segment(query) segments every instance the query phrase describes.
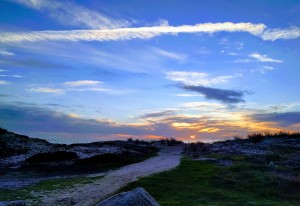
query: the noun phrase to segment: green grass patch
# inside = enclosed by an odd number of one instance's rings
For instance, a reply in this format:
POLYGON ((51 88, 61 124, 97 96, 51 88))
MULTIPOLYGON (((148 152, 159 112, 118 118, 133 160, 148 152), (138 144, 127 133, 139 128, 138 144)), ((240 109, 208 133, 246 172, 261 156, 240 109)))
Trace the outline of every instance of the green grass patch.
POLYGON ((62 178, 56 178, 45 180, 31 186, 28 186, 21 189, 11 190, 0 190, 0 201, 24 200, 25 200, 37 198, 32 195, 32 193, 39 192, 50 192, 54 190, 65 189, 67 189, 79 184, 86 184, 91 183, 94 181, 102 178, 102 176, 94 177, 89 177, 81 176, 83 177, 62 178))
POLYGON ((143 187, 163 206, 174 206, 178 205, 182 206, 219 205, 260 205, 271 206, 294 205, 299 205, 300 201, 300 188, 297 183, 288 181, 280 178, 273 175, 266 166, 249 162, 243 157, 231 157, 237 160, 233 166, 227 167, 218 166, 217 164, 201 161, 195 161, 185 157, 182 160, 180 166, 171 171, 165 172, 142 178, 121 189, 121 191, 127 191, 139 187, 143 187))

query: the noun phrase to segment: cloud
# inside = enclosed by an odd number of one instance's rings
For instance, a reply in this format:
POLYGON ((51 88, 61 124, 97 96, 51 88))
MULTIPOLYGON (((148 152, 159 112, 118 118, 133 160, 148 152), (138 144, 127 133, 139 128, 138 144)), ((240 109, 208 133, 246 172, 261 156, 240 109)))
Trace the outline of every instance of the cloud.
POLYGON ((4 50, 0 48, 0 55, 7 56, 13 56, 14 54, 14 53, 4 50))
POLYGON ((267 73, 265 72, 273 70, 276 68, 269 66, 262 66, 257 69, 253 69, 249 71, 254 72, 258 71, 262 74, 267 73))
POLYGON ((129 21, 122 19, 116 19, 112 18, 100 13, 86 8, 69 1, 44 0, 12 0, 15 2, 26 6, 32 9, 48 13, 50 17, 56 19, 60 23, 66 25, 80 26, 91 29, 110 29, 114 28, 127 27, 131 25, 129 21))
MULTIPOLYGON (((203 141, 222 140, 230 138, 235 135, 245 135, 251 131, 279 130, 269 123, 257 122, 241 113, 233 112, 229 110, 224 111, 227 115, 221 118, 216 119, 213 112, 207 112, 213 114, 210 116, 197 115, 191 116, 185 115, 173 114, 168 110, 150 113, 144 115, 149 117, 145 119, 141 119, 143 123, 131 123, 121 124, 108 119, 95 119, 85 118, 73 113, 69 114, 58 112, 52 109, 45 108, 35 104, 16 102, 12 104, 0 103, 1 126, 13 131, 23 134, 50 140, 56 139, 56 142, 66 143, 83 142, 87 142, 103 140, 122 139, 130 137, 141 138, 164 137, 171 137, 186 140, 192 135, 197 136, 197 141, 203 141), (214 132, 214 136, 209 134, 214 132)), ((203 106, 207 108, 212 107, 216 110, 220 110, 221 105, 219 106, 214 103, 210 106, 204 102, 190 104, 190 106, 203 106)))
POLYGON ((101 134, 116 134, 120 133, 129 134, 142 134, 146 133, 147 129, 145 126, 141 128, 135 126, 131 126, 118 124, 109 120, 101 120, 78 118, 78 115, 74 119, 74 115, 70 115, 48 109, 35 106, 23 105, 12 105, 0 104, 0 114, 2 123, 11 127, 26 131, 45 132, 61 132, 75 134, 73 133, 88 134, 92 134, 96 133, 101 134))
POLYGON ((148 113, 141 116, 141 118, 148 118, 163 117, 172 115, 176 112, 173 110, 164 110, 166 111, 161 111, 148 113))
POLYGON ((252 53, 254 54, 250 54, 249 57, 251 57, 261 62, 268 62, 281 63, 284 61, 276 59, 271 58, 266 55, 264 55, 257 53, 252 53))
POLYGON ((257 121, 266 122, 275 122, 284 127, 289 126, 296 124, 300 124, 300 112, 298 111, 294 111, 290 112, 274 113, 255 114, 250 116, 252 118, 257 121))
POLYGON ((10 84, 10 83, 4 80, 0 80, 0 85, 5 85, 10 84))
POLYGON ((42 87, 38 87, 40 88, 32 88, 27 90, 31 92, 44 93, 61 93, 65 92, 61 89, 53 88, 42 87))
POLYGON ((97 81, 93 80, 81 80, 77 81, 72 81, 63 83, 65 84, 65 85, 74 87, 81 86, 88 86, 101 84, 102 82, 97 81))
POLYGON ((158 48, 154 48, 154 49, 159 55, 172 59, 180 61, 185 61, 187 59, 187 55, 177 53, 164 50, 158 48))
POLYGON ((300 28, 296 27, 290 27, 292 28, 284 29, 268 29, 263 32, 260 36, 263 40, 269 40, 274 41, 280 39, 294 39, 300 37, 300 28))
POLYGON ((182 106, 186 108, 193 109, 205 108, 203 109, 208 110, 216 109, 218 110, 226 108, 227 107, 222 104, 218 103, 204 102, 187 102, 189 103, 184 103, 182 106))
POLYGON ((0 75, 0 77, 7 77, 18 78, 22 78, 24 76, 18 75, 0 75))
POLYGON ((213 77, 206 73, 198 72, 175 71, 168 71, 170 72, 166 72, 166 78, 170 80, 180 82, 186 85, 203 86, 210 86, 212 85, 224 83, 228 81, 229 79, 237 77, 236 76, 219 76, 213 77))
POLYGON ((98 85, 103 83, 98 81, 92 80, 81 80, 77 81, 73 81, 65 82, 60 86, 55 88, 51 87, 40 87, 27 89, 27 91, 41 93, 54 93, 61 94, 66 92, 70 92, 74 91, 79 92, 89 91, 98 92, 105 92, 111 94, 118 94, 116 95, 123 94, 121 95, 126 94, 130 92, 131 91, 121 90, 117 90, 98 86, 98 85))
POLYGON ((13 97, 17 97, 13 95, 4 94, 0 93, 0 97, 6 97, 8 98, 13 97))
POLYGON ((171 26, 165 25, 167 26, 140 27, 136 28, 119 28, 113 29, 91 30, 77 30, 55 31, 41 31, 19 32, 4 32, 0 33, 0 42, 7 43, 11 42, 15 42, 30 41, 28 42, 44 41, 48 40, 53 41, 114 41, 136 39, 149 39, 157 36, 166 35, 173 35, 181 33, 208 33, 210 34, 218 32, 247 32, 253 35, 260 35, 266 27, 264 24, 240 23, 224 22, 226 23, 205 23, 193 25, 171 26))
POLYGON ((199 92, 197 93, 203 94, 205 98, 209 99, 216 100, 220 101, 226 104, 233 104, 237 103, 244 102, 243 97, 246 92, 242 91, 232 90, 222 89, 207 87, 201 86, 181 85, 180 87, 188 91, 199 92))
POLYGON ((202 96, 204 95, 198 94, 190 94, 186 93, 182 93, 180 94, 176 94, 176 96, 183 97, 197 97, 202 96))

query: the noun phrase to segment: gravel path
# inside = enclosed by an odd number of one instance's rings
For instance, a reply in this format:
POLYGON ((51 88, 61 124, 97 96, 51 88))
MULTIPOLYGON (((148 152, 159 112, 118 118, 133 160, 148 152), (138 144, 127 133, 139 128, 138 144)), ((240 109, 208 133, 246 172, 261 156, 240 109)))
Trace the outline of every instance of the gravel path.
POLYGON ((42 200, 45 205, 68 205, 87 206, 94 205, 103 199, 107 197, 117 191, 117 190, 131 182, 136 181, 140 177, 147 176, 156 173, 172 169, 179 165, 180 161, 180 154, 182 150, 183 146, 177 146, 175 147, 167 147, 159 152, 159 156, 151 158, 139 163, 132 164, 110 172, 105 175, 104 178, 98 180, 92 183, 84 185, 80 185, 71 189, 65 190, 56 191, 55 193, 45 195, 42 200))

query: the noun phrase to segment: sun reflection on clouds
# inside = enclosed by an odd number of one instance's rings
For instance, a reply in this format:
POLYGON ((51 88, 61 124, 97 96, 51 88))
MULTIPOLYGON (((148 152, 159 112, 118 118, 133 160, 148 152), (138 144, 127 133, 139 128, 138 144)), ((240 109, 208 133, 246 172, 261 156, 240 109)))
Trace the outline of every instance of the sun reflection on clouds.
POLYGON ((219 128, 214 128, 210 127, 208 128, 204 128, 200 130, 197 131, 200 132, 205 132, 212 133, 216 132, 220 130, 219 128))

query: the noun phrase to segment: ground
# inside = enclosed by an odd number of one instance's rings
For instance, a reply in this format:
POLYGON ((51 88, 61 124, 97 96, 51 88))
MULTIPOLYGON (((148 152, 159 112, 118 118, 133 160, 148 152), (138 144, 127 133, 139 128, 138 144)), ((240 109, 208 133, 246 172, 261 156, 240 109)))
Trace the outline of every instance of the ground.
MULTIPOLYGON (((159 155, 138 163, 128 165, 106 173, 94 174, 93 177, 89 176, 85 176, 81 177, 82 181, 77 178, 68 181, 62 185, 55 186, 55 184, 59 184, 59 181, 51 180, 54 182, 42 182, 35 186, 32 186, 15 191, 9 190, 2 190, 2 195, 0 195, 0 199, 5 200, 12 200, 26 198, 29 204, 44 205, 92 205, 114 193, 119 189, 129 183, 137 180, 137 178, 172 169, 179 165, 183 146, 165 147, 159 153, 159 155), (49 189, 43 187, 48 184, 49 189)), ((63 183, 67 179, 61 179, 63 183)))

